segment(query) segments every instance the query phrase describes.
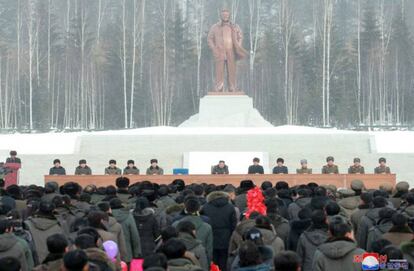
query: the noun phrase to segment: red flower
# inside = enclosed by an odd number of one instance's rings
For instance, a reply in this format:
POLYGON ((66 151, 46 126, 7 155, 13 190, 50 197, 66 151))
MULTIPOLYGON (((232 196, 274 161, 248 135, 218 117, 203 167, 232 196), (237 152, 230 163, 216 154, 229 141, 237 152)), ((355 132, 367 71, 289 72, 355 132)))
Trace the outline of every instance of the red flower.
POLYGON ((247 208, 246 217, 249 218, 249 217, 252 212, 258 212, 263 215, 266 215, 266 207, 264 204, 264 198, 261 189, 257 187, 252 189, 247 192, 247 208))

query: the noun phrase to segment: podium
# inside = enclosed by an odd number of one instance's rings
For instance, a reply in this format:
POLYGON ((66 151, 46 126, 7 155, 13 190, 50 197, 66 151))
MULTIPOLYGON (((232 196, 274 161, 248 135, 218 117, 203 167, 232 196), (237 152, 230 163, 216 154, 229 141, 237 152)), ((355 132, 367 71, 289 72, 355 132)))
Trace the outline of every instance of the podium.
POLYGON ((16 184, 18 184, 18 177, 19 169, 21 168, 21 164, 19 163, 7 163, 6 162, 5 167, 12 171, 7 174, 6 174, 4 178, 5 182, 5 186, 6 188, 11 185, 16 184))

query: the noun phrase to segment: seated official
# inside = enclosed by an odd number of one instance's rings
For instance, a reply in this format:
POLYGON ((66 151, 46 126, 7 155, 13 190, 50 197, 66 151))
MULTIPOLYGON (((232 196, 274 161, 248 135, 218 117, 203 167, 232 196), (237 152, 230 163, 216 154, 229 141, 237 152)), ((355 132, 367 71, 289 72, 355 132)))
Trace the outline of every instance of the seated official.
POLYGON ((163 175, 164 173, 163 169, 162 168, 158 166, 158 160, 156 159, 152 159, 150 160, 151 166, 147 169, 146 174, 149 175, 163 175))
POLYGON ((59 159, 55 159, 53 162, 54 166, 49 170, 49 175, 66 175, 66 174, 65 167, 64 169, 61 165, 61 161, 59 159))
POLYGON ((253 159, 253 165, 250 165, 248 169, 248 174, 264 174, 264 171, 263 166, 260 165, 260 159, 256 157, 256 158, 253 159))
POLYGON ((310 168, 308 168, 308 163, 306 159, 303 159, 300 161, 301 167, 302 168, 296 169, 296 173, 299 174, 312 174, 312 169, 310 168))
POLYGON ((229 170, 227 164, 226 166, 225 161, 221 160, 220 160, 218 165, 213 166, 212 169, 211 174, 229 174, 229 170))
POLYGON ((275 174, 288 174, 288 169, 285 165, 284 167, 284 159, 282 158, 278 158, 276 162, 277 162, 277 164, 273 169, 272 173, 275 174))
POLYGON ((339 174, 339 170, 337 165, 334 164, 334 157, 330 156, 328 156, 326 160, 327 162, 327 164, 323 166, 322 170, 322 174, 339 174))
POLYGON ((349 167, 348 172, 350 174, 365 174, 365 172, 364 168, 361 164, 360 158, 354 158, 353 162, 355 163, 353 165, 349 167))
POLYGON ((134 161, 135 160, 128 160, 127 165, 128 166, 124 168, 123 173, 125 175, 139 175, 140 173, 139 169, 135 166, 134 161))
POLYGON ((21 164, 21 159, 17 157, 17 152, 13 150, 11 151, 10 152, 10 157, 6 159, 6 163, 16 163, 21 164))
POLYGON ((121 175, 122 173, 121 169, 116 166, 116 160, 111 159, 109 162, 109 166, 106 168, 105 169, 105 175, 121 175))
POLYGON ((75 168, 75 175, 92 175, 92 171, 90 167, 88 166, 86 161, 85 159, 81 159, 79 162, 79 166, 75 168))
POLYGON ((374 173, 377 174, 391 174, 390 169, 386 164, 386 159, 384 157, 380 157, 382 158, 379 158, 379 166, 374 169, 374 173))

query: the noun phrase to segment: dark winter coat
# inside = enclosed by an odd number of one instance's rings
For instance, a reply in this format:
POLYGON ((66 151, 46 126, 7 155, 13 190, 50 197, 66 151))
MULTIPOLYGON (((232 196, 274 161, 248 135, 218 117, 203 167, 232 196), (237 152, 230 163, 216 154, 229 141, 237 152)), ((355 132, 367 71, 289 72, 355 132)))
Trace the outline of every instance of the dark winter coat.
POLYGON ((219 167, 219 165, 216 165, 212 167, 211 174, 229 174, 229 169, 227 165, 226 165, 222 168, 219 167))
POLYGON ((311 198, 309 197, 301 197, 297 199, 294 202, 289 205, 288 210, 290 221, 299 219, 298 215, 299 211, 307 206, 311 202, 311 198))
POLYGON ((404 259, 407 259, 411 267, 414 267, 414 241, 412 238, 412 240, 404 242, 400 245, 400 248, 404 256, 404 259))
POLYGON ((158 166, 154 168, 155 167, 150 166, 152 167, 149 167, 146 171, 146 175, 163 175, 164 173, 163 169, 159 167, 158 166))
POLYGON ((236 228, 233 232, 230 239, 229 250, 228 248, 229 254, 234 253, 235 253, 240 246, 243 241, 243 235, 249 230, 254 227, 255 227, 255 220, 251 219, 245 219, 240 222, 236 227, 236 228))
POLYGON ((38 263, 42 262, 48 254, 48 250, 47 248, 46 241, 48 237, 54 234, 64 234, 63 230, 57 219, 50 217, 42 217, 29 217, 25 222, 25 226, 33 237, 35 247, 38 257, 38 263))
POLYGON ((242 193, 238 195, 237 195, 234 201, 235 205, 240 211, 240 212, 244 213, 244 212, 247 207, 247 195, 246 193, 242 193))
POLYGON ((373 208, 368 211, 365 216, 362 217, 360 222, 358 226, 358 231, 356 237, 357 245, 363 249, 366 249, 367 245, 368 232, 370 228, 377 224, 377 222, 379 219, 379 211, 383 208, 373 208))
POLYGON ((96 248, 89 248, 84 250, 88 258, 89 263, 91 263, 99 267, 99 270, 105 270, 109 271, 110 270, 115 271, 116 267, 114 263, 108 258, 106 254, 102 249, 96 248))
POLYGON ((228 194, 224 192, 217 191, 210 193, 207 197, 207 202, 204 206, 201 213, 210 218, 210 224, 212 228, 213 232, 213 249, 228 249, 230 239, 232 233, 236 227, 237 223, 236 213, 234 206, 230 203, 228 194))
POLYGON ((23 240, 17 237, 11 233, 0 234, 0 258, 8 257, 12 257, 18 259, 21 265, 21 271, 31 271, 34 266, 32 255, 27 243, 23 240))
POLYGON ((166 210, 167 208, 176 204, 175 200, 170 196, 168 194, 167 196, 163 196, 158 199, 155 203, 158 208, 162 210, 166 210))
POLYGON ((258 228, 262 235, 262 237, 264 245, 266 245, 272 248, 273 252, 274 256, 275 255, 285 250, 285 248, 283 240, 279 237, 278 237, 277 233, 273 230, 266 229, 262 228, 258 228))
POLYGON ((41 265, 38 266, 33 269, 33 271, 56 271, 61 270, 61 268, 63 264, 63 254, 48 254, 48 255, 41 265))
POLYGON ((128 209, 113 209, 112 212, 113 217, 117 220, 118 223, 122 225, 123 232, 126 244, 127 252, 127 256, 124 260, 128 263, 134 258, 138 258, 141 254, 141 246, 140 237, 135 221, 128 209))
POLYGON ((122 174, 122 170, 120 168, 116 167, 109 167, 111 166, 107 167, 106 166, 104 174, 107 175, 120 175, 122 174))
POLYGON ((90 167, 89 166, 85 166, 83 169, 81 166, 77 166, 79 167, 76 167, 75 171, 75 175, 92 175, 92 171, 90 167))
POLYGON ((275 230, 278 235, 283 241, 285 245, 286 248, 287 246, 290 228, 289 221, 278 214, 268 213, 267 215, 271 221, 272 224, 275 229, 275 230))
POLYGON ((288 168, 285 166, 275 166, 272 171, 273 174, 288 174, 288 168))
POLYGON ((138 175, 140 174, 140 170, 135 166, 131 167, 133 168, 127 167, 125 167, 123 171, 123 174, 126 175, 138 175))
POLYGON ((321 172, 323 173, 321 174, 339 174, 339 170, 337 165, 331 165, 333 166, 325 165, 324 165, 321 172))
MULTIPOLYGON (((267 265, 271 267, 273 267, 273 256, 274 258, 273 250, 271 247, 267 246, 258 246, 258 247, 262 261, 262 263, 267 265)), ((231 271, 236 271, 240 269, 240 258, 237 250, 235 253, 228 258, 228 270, 231 271)))
POLYGON ((363 204, 359 205, 357 210, 354 212, 352 214, 350 219, 353 226, 354 234, 356 237, 358 230, 358 226, 362 218, 370 209, 369 205, 368 205, 363 204))
POLYGON ((155 248, 155 241, 160 235, 160 228, 158 223, 155 217, 155 211, 151 208, 147 208, 139 212, 133 212, 133 215, 141 240, 142 256, 144 257, 152 254, 155 248))
POLYGON ((172 259, 168 260, 168 270, 171 271, 200 271, 204 270, 202 268, 198 266, 193 264, 189 259, 185 258, 179 258, 175 259, 172 259))
POLYGON ((347 197, 342 199, 337 202, 340 207, 345 211, 347 216, 350 217, 357 209, 360 203, 360 197, 358 196, 350 196, 352 197, 347 197))
POLYGON ((66 173, 65 168, 64 168, 60 166, 58 167, 54 167, 50 168, 49 173, 49 175, 66 175, 66 173))
POLYGON ((399 227, 393 226, 388 232, 382 235, 382 238, 388 240, 394 245, 398 247, 404 242, 411 239, 413 236, 413 231, 407 226, 403 227, 399 227))
POLYGON ((323 227, 318 227, 316 228, 312 226, 303 232, 300 237, 297 246, 297 253, 302 260, 302 271, 312 271, 312 266, 314 255, 316 251, 319 246, 327 241, 329 235, 327 226, 323 227))
POLYGON ((368 233, 366 250, 371 252, 371 248, 372 242, 376 241, 382 238, 383 234, 387 233, 392 227, 392 223, 390 219, 381 219, 377 224, 369 229, 368 233))
POLYGON ((362 255, 365 251, 357 247, 356 243, 352 240, 347 238, 342 238, 340 239, 333 239, 319 246, 319 247, 315 253, 312 270, 315 271, 325 271, 329 270, 342 271, 358 271, 362 270, 362 264, 354 262, 354 256, 358 255, 362 255))
POLYGON ((379 166, 375 168, 374 171, 375 174, 390 174, 391 172, 390 173, 390 168, 387 166, 379 166))
POLYGON ((262 264, 258 265, 245 267, 240 267, 236 270, 239 271, 268 271, 272 270, 271 266, 267 264, 262 264))
POLYGON ((111 240, 117 243, 119 248, 120 255, 122 260, 125 261, 128 259, 128 253, 127 246, 124 233, 123 232, 123 228, 121 224, 117 222, 117 221, 114 217, 110 216, 109 215, 108 220, 108 221, 104 223, 108 231, 104 230, 98 230, 99 233, 104 241, 111 240))
POLYGON ((179 233, 178 239, 182 241, 186 247, 186 250, 189 251, 194 254, 200 264, 200 267, 207 271, 209 270, 209 264, 206 251, 201 242, 188 233, 179 233))
POLYGON ((259 165, 250 165, 248 169, 248 174, 264 174, 264 170, 263 166, 259 165))
POLYGON ((288 242, 287 249, 291 250, 296 251, 299 238, 304 231, 309 228, 311 224, 311 220, 309 219, 306 219, 302 220, 297 220, 291 221, 290 225, 291 227, 288 239, 288 242))
POLYGON ((17 157, 14 158, 14 159, 10 157, 6 159, 6 163, 16 163, 21 164, 21 159, 17 157))

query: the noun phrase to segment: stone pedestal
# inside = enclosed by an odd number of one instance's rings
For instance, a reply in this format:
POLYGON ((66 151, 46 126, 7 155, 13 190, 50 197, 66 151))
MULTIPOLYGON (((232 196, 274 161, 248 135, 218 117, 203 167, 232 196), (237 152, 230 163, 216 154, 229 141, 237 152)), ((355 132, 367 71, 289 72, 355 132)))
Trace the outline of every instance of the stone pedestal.
POLYGON ((180 125, 179 127, 273 127, 273 125, 266 121, 253 106, 253 99, 241 92, 235 93, 223 92, 218 95, 212 93, 200 99, 199 113, 191 117, 180 125))

